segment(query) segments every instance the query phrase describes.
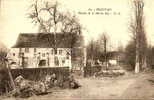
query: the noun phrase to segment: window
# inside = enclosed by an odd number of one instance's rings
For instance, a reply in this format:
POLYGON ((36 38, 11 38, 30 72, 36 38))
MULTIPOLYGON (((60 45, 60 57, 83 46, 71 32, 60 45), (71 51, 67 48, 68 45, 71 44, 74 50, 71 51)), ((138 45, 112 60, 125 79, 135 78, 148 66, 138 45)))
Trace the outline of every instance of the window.
POLYGON ((24 57, 24 53, 20 53, 20 55, 19 53, 20 57, 24 57))
POLYGON ((53 51, 55 51, 55 54, 57 54, 57 49, 53 51))
POLYGON ((22 57, 22 67, 24 68, 28 66, 28 57, 22 57))
POLYGON ((28 53, 29 52, 29 48, 25 48, 25 52, 28 53))
POLYGON ((21 50, 23 49, 19 48, 19 52, 23 51, 21 50))
POLYGON ((36 50, 38 49, 34 48, 34 52, 38 51, 36 50))
POLYGON ((46 60, 40 60, 39 63, 40 68, 42 66, 46 66, 46 60))
POLYGON ((63 65, 65 62, 64 58, 62 61, 63 65))
POLYGON ((70 53, 68 52, 67 51, 66 59, 70 59, 69 58, 70 53))
POLYGON ((24 57, 24 53, 20 52, 22 53, 19 53, 19 57, 24 57))
POLYGON ((52 48, 51 52, 52 56, 54 54, 54 50, 52 48))
POLYGON ((59 66, 59 61, 58 57, 55 57, 55 65, 58 66, 59 66))
POLYGON ((62 55, 62 50, 59 50, 59 55, 62 55))
POLYGON ((38 55, 39 59, 41 57, 41 53, 39 51, 38 55))
POLYGON ((49 53, 47 51, 46 55, 49 56, 49 53))
POLYGON ((68 56, 67 54, 66 59, 69 59, 69 55, 68 56))
POLYGON ((15 53, 13 53, 13 56, 15 56, 15 53))

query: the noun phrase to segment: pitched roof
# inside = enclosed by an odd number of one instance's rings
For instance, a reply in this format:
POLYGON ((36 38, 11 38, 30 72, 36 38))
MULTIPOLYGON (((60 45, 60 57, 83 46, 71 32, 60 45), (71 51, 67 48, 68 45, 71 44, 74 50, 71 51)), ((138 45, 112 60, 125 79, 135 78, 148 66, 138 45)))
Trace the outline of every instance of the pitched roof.
MULTIPOLYGON (((23 33, 19 34, 19 35, 15 45, 14 44, 13 48, 25 48, 27 47, 32 48, 36 47, 37 48, 53 48, 55 43, 56 43, 56 46, 58 48, 70 48, 77 43, 76 39, 77 39, 76 37, 80 38, 78 37, 80 36, 72 33, 68 33, 62 34, 63 33, 58 33, 55 35, 52 33, 23 33), (56 37, 56 42, 54 40, 56 37)), ((77 45, 79 45, 78 43, 77 45)))

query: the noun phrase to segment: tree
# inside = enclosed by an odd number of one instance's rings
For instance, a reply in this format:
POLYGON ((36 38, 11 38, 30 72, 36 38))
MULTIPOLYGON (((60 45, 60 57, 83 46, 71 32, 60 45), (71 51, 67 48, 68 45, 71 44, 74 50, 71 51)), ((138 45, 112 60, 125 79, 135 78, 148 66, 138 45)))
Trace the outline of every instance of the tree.
POLYGON ((99 60, 98 59, 102 61, 103 62, 105 62, 106 66, 106 70, 107 68, 107 52, 108 42, 109 38, 106 33, 102 33, 96 41, 92 40, 90 42, 88 46, 87 47, 87 53, 88 57, 87 58, 93 61, 95 60, 99 60))
POLYGON ((86 50, 87 54, 87 57, 88 61, 87 59, 89 65, 90 63, 90 66, 93 62, 95 57, 94 58, 94 54, 96 56, 94 53, 98 52, 94 50, 95 46, 94 48, 95 44, 95 41, 92 39, 89 43, 86 50))
POLYGON ((134 41, 130 41, 127 45, 125 49, 125 59, 124 57, 125 61, 125 62, 128 66, 127 65, 128 68, 126 69, 133 70, 135 69, 135 63, 136 55, 135 57, 136 53, 136 51, 135 53, 136 49, 135 42, 134 41))
POLYGON ((103 47, 104 51, 104 56, 106 69, 108 69, 108 65, 107 64, 108 60, 107 55, 107 47, 109 38, 108 37, 106 33, 102 33, 104 34, 101 34, 100 39, 101 44, 104 48, 103 47))
MULTIPOLYGON (((79 36, 76 36, 81 34, 81 30, 82 28, 80 23, 79 22, 79 21, 75 15, 71 15, 70 11, 65 13, 59 10, 59 5, 61 5, 57 2, 52 2, 49 0, 32 0, 34 1, 30 7, 30 10, 28 14, 28 18, 30 18, 34 24, 34 25, 38 25, 39 29, 38 31, 42 33, 49 33, 49 35, 52 31, 54 34, 54 48, 55 52, 54 55, 56 54, 57 48, 56 43, 57 45, 56 36, 57 32, 59 31, 65 34, 70 33, 71 40, 70 45, 71 43, 71 49, 72 47, 73 48, 78 37, 79 36)), ((49 36, 48 39, 48 40, 51 46, 51 40, 49 36)), ((71 50, 72 53, 72 49, 71 50)))
POLYGON ((0 74, 3 74, 1 75, 0 76, 0 80, 3 84, 1 85, 5 87, 2 88, 7 87, 4 85, 8 85, 7 82, 8 80, 9 82, 8 77, 10 79, 11 87, 14 91, 16 89, 12 74, 10 68, 8 64, 7 53, 6 51, 0 50, 0 71, 1 73, 0 74))
POLYGON ((136 53, 135 62, 135 73, 137 73, 141 70, 139 69, 142 68, 146 67, 146 54, 147 44, 146 35, 144 23, 145 19, 144 21, 144 15, 143 17, 144 13, 143 10, 144 6, 144 2, 141 0, 134 0, 133 3, 134 11, 133 15, 134 13, 134 18, 132 18, 132 21, 130 23, 129 30, 132 34, 132 40, 134 41, 135 45, 135 55, 136 53))
POLYGON ((59 10, 60 9, 59 6, 60 4, 57 2, 51 2, 48 0, 33 0, 35 1, 31 4, 29 13, 28 14, 28 18, 32 19, 32 23, 40 25, 39 26, 39 32, 45 32, 50 33, 52 30, 55 34, 57 32, 57 28, 60 28, 61 32, 68 33, 68 32, 75 33, 81 33, 81 26, 79 22, 79 21, 75 15, 72 16, 70 12, 65 12, 65 13, 59 10), (45 18, 44 18, 45 16, 49 16, 45 18))
POLYGON ((124 52, 124 47, 120 41, 118 42, 117 51, 120 52, 124 52))
POLYGON ((147 54, 147 66, 153 68, 154 68, 154 46, 149 45, 148 47, 147 54))

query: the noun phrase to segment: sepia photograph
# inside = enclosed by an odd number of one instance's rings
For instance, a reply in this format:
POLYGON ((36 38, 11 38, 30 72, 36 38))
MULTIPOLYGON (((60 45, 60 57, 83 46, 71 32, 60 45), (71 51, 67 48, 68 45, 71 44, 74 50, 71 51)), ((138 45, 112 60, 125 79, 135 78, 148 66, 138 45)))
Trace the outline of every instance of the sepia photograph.
POLYGON ((0 100, 91 100, 114 99, 154 99, 154 0, 0 0, 0 100))

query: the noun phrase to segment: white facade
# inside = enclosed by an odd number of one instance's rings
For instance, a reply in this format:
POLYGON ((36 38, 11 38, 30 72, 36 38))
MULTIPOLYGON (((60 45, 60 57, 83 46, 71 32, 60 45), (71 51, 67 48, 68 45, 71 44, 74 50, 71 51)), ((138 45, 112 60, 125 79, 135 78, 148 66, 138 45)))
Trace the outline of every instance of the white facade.
POLYGON ((10 62, 10 66, 13 68, 24 68, 22 67, 31 68, 48 67, 71 67, 69 68, 73 67, 71 65, 71 49, 69 48, 57 48, 56 53, 55 50, 52 48, 11 48, 10 52, 8 53, 8 57, 10 62))

